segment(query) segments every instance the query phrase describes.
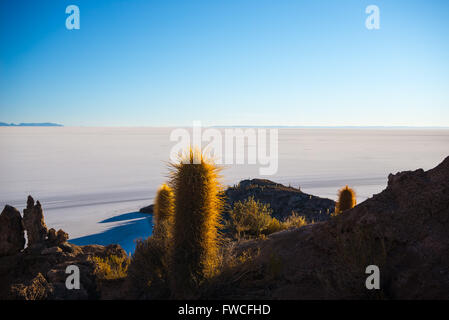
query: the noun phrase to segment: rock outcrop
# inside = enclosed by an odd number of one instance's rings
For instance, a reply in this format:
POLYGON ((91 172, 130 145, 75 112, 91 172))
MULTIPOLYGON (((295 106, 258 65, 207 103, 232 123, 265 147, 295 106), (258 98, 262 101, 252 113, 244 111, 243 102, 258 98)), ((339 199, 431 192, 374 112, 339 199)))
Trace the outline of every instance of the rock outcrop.
POLYGON ((27 232, 28 244, 30 247, 44 243, 47 237, 48 230, 45 224, 43 212, 41 205, 38 200, 35 205, 34 199, 30 196, 28 196, 26 210, 24 208, 23 223, 27 232))
POLYGON ((154 206, 152 203, 151 205, 144 207, 139 210, 140 213, 153 214, 154 212, 154 206))
POLYGON ((97 267, 92 258, 96 257, 105 258, 113 255, 117 257, 127 257, 126 252, 118 245, 111 245, 106 247, 97 245, 79 246, 68 243, 68 234, 61 230, 57 231, 53 228, 47 231, 42 208, 38 201, 35 205, 33 199, 29 196, 27 206, 24 212, 24 222, 28 237, 29 246, 24 249, 25 240, 22 219, 19 212, 14 207, 6 206, 0 217, 0 300, 7 300, 12 299, 19 300, 64 299, 96 299, 114 296, 108 289, 113 289, 112 292, 121 292, 114 287, 121 283, 115 282, 100 281, 96 273, 97 267), (65 282, 67 277, 66 268, 71 265, 76 265, 80 271, 80 289, 74 290, 67 289, 65 282))
POLYGON ((268 180, 258 179, 251 180, 244 180, 234 187, 230 187, 225 191, 226 200, 228 207, 232 207, 235 201, 242 201, 252 196, 256 200, 270 205, 273 210, 273 216, 280 220, 284 219, 291 215, 293 211, 300 215, 305 217, 308 222, 315 221, 325 221, 329 219, 335 208, 335 201, 307 194, 297 188, 289 187, 268 180))
POLYGON ((66 242, 69 238, 68 234, 61 229, 56 232, 56 230, 52 228, 50 229, 49 229, 47 237, 47 243, 50 245, 54 246, 58 246, 66 242))
POLYGON ((0 257, 8 255, 16 254, 24 248, 25 242, 24 234, 24 230, 22 222, 22 218, 18 210, 13 207, 7 205, 4 209, 0 215, 0 257))

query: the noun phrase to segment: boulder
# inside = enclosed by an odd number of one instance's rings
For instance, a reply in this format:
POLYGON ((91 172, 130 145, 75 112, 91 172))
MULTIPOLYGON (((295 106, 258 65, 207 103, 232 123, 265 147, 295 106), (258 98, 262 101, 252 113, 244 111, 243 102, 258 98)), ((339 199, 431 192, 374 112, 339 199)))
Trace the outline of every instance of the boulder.
POLYGON ((22 218, 18 210, 13 207, 6 205, 0 216, 0 256, 12 255, 17 253, 21 251, 24 247, 25 243, 24 230, 22 222, 22 218))
POLYGON ((66 243, 65 242, 69 239, 69 235, 61 229, 60 228, 56 234, 56 238, 58 246, 60 244, 66 243))
POLYGON ((68 234, 61 229, 56 232, 56 230, 52 228, 50 230, 49 228, 47 242, 49 246, 58 246, 65 243, 69 238, 68 234))

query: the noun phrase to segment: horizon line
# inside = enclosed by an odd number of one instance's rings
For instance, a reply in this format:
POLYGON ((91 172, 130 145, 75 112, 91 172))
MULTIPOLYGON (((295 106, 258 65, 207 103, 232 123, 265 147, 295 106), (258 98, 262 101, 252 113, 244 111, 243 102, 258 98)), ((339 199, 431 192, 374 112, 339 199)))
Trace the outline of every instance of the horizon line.
MULTIPOLYGON (((211 128, 257 128, 302 129, 375 129, 449 129, 449 126, 419 126, 397 125, 320 125, 203 125, 200 127, 211 128)), ((57 123, 45 122, 41 123, 23 123, 17 124, 7 123, 8 125, 0 127, 52 127, 59 128, 63 127, 80 128, 191 128, 193 125, 65 125, 57 123)))

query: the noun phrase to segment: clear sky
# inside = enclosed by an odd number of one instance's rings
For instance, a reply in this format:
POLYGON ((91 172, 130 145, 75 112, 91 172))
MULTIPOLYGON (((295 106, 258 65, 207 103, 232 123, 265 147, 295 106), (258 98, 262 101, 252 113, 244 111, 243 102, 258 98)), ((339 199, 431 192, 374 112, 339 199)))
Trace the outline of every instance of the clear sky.
POLYGON ((269 0, 157 0, 81 0, 0 0, 0 122, 55 122, 70 126, 170 126, 191 125, 194 119, 208 125, 358 125, 449 126, 449 1, 409 0, 326 0, 269 0), (368 30, 365 26, 365 8, 372 3, 380 8, 380 30, 368 30), (80 8, 80 30, 67 30, 65 8, 73 3, 80 8))

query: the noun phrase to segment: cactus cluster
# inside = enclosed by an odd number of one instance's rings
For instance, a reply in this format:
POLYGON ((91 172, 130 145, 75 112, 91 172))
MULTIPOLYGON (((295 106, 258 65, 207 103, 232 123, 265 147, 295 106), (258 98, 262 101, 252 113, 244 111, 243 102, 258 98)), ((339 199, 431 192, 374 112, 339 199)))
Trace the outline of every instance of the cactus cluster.
POLYGON ((155 201, 154 212, 154 222, 153 237, 162 240, 166 243, 169 267, 169 281, 173 298, 190 298, 195 294, 196 290, 203 281, 216 273, 219 260, 219 252, 218 243, 219 239, 220 213, 222 209, 222 201, 219 195, 222 189, 219 179, 219 169, 199 151, 190 149, 179 159, 179 163, 170 164, 170 180, 168 185, 164 184, 159 188, 155 201))

